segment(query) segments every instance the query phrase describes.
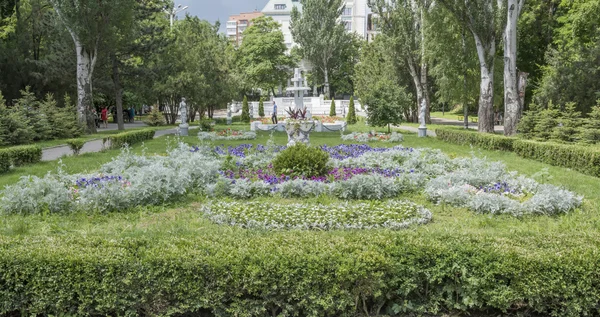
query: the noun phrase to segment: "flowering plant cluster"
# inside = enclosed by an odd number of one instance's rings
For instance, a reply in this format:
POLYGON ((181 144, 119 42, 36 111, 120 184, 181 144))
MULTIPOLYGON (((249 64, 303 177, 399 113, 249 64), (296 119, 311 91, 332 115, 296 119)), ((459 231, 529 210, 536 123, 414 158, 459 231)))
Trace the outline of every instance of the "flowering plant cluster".
POLYGON ((202 141, 207 140, 211 141, 224 140, 251 140, 256 139, 257 136, 255 132, 249 131, 237 131, 235 130, 227 129, 222 131, 216 132, 204 132, 202 131, 198 133, 198 138, 202 141))
POLYGON ((70 188, 70 190, 76 198, 82 190, 93 188, 91 189, 102 189, 108 186, 114 186, 115 184, 122 187, 128 187, 132 184, 121 176, 109 176, 100 174, 99 176, 89 178, 83 177, 76 179, 73 185, 70 188))
POLYGON ((323 123, 334 123, 338 121, 344 121, 344 119, 340 117, 332 116, 313 116, 313 119, 317 120, 323 123))
POLYGON ((344 141, 354 141, 363 143, 370 142, 378 142, 376 141, 385 142, 389 142, 398 143, 403 141, 403 135, 396 132, 392 132, 391 134, 379 133, 373 132, 365 133, 354 132, 347 135, 342 134, 341 139, 344 141))
POLYGON ((347 202, 335 204, 288 204, 253 202, 214 202, 205 206, 200 210, 212 221, 219 224, 224 224, 246 228, 255 228, 272 230, 307 229, 319 229, 323 230, 342 229, 373 229, 377 228, 402 229, 417 224, 424 224, 430 221, 432 217, 431 212, 423 207, 407 201, 390 200, 383 202, 367 202, 351 203, 347 202))

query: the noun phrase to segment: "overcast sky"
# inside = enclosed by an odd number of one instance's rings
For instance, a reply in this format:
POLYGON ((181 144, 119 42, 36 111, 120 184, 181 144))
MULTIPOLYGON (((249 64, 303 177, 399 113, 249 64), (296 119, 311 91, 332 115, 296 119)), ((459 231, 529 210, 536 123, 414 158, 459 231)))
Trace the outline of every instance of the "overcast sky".
MULTIPOLYGON (((250 12, 256 9, 260 11, 267 4, 268 0, 175 0, 175 5, 181 4, 189 6, 187 12, 198 17, 209 21, 213 23, 218 20, 221 22, 221 30, 225 31, 225 24, 229 16, 241 13, 242 12, 250 12)), ((180 19, 182 16, 180 13, 180 19)))

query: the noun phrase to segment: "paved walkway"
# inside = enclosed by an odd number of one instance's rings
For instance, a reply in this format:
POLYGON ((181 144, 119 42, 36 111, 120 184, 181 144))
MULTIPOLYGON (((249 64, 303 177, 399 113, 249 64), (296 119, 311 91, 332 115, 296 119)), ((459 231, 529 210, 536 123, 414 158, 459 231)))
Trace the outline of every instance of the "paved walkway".
MULTIPOLYGON (((64 156, 72 155, 72 150, 67 146, 61 146, 57 147, 42 150, 42 161, 49 161, 56 160, 64 156)), ((95 140, 85 143, 80 153, 82 154, 85 153, 99 152, 103 150, 103 143, 101 139, 99 140, 95 140)), ((177 134, 177 128, 172 128, 172 129, 156 131, 155 138, 157 138, 166 135, 173 134, 177 134)), ((143 123, 135 126, 139 127, 144 126, 143 123)), ((112 129, 110 125, 108 129, 112 129)), ((190 130, 194 129, 193 126, 190 130)), ((106 129, 102 129, 101 131, 106 129)))

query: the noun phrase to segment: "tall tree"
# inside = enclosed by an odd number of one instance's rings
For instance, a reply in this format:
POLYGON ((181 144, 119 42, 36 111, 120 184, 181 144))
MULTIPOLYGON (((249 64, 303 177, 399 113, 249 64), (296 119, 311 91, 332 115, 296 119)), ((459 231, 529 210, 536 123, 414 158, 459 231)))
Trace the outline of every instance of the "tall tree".
POLYGON ((428 65, 425 52, 426 46, 426 36, 425 32, 426 28, 426 12, 430 5, 429 1, 423 1, 420 3, 414 0, 401 0, 395 1, 379 0, 375 0, 370 3, 372 8, 380 17, 382 32, 387 35, 393 48, 402 61, 412 78, 416 94, 416 104, 420 105, 423 100, 426 102, 426 121, 430 123, 430 108, 431 102, 428 78, 429 65, 428 65))
POLYGON ((506 26, 504 32, 504 97, 505 105, 504 128, 504 134, 508 136, 514 136, 517 132, 517 127, 523 107, 519 93, 517 67, 517 32, 518 20, 521 14, 525 0, 508 0, 506 5, 507 13, 506 26))
POLYGON ((340 18, 344 9, 343 0, 301 0, 302 8, 302 12, 299 11, 297 7, 294 7, 291 14, 291 31, 295 42, 299 44, 302 56, 312 64, 312 66, 322 72, 324 77, 324 93, 328 99, 330 96, 330 81, 329 77, 332 66, 332 62, 338 54, 342 53, 344 47, 352 43, 351 36, 345 30, 344 24, 340 23, 340 18))
POLYGON ((243 32, 243 41, 237 52, 237 60, 240 71, 243 75, 248 88, 261 88, 266 91, 271 92, 275 95, 275 89, 285 82, 291 69, 294 65, 291 57, 285 54, 287 49, 284 40, 284 36, 280 29, 280 24, 270 17, 258 17, 251 22, 254 23, 243 32))
POLYGON ((95 120, 92 115, 93 105, 92 91, 93 93, 92 78, 98 55, 98 50, 106 39, 122 28, 128 24, 122 23, 130 20, 133 10, 134 1, 126 0, 81 0, 77 1, 61 0, 50 0, 64 25, 70 34, 75 45, 77 60, 77 105, 80 122, 85 124, 88 132, 96 132, 95 120))
POLYGON ((453 0, 438 0, 438 2, 451 12, 454 16, 464 27, 470 31, 474 39, 480 66, 480 91, 478 117, 478 127, 480 132, 494 133, 494 68, 496 60, 496 50, 503 31, 504 12, 502 0, 475 0, 471 1, 453 0))

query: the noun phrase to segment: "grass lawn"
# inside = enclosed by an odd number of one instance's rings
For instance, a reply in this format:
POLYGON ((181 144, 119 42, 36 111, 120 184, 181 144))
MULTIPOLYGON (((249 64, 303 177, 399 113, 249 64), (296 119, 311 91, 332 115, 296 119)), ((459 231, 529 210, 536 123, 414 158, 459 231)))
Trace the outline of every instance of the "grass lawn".
MULTIPOLYGON (((211 255, 232 261, 223 268, 232 272, 231 281, 236 281, 236 270, 244 266, 252 276, 266 284, 271 283, 269 269, 279 273, 279 267, 268 266, 277 261, 295 259, 309 263, 317 262, 339 253, 349 261, 350 271, 354 272, 354 266, 362 265, 358 272, 371 272, 370 267, 377 267, 381 261, 400 261, 379 249, 396 245, 407 250, 430 250, 422 252, 451 252, 444 261, 456 266, 456 280, 468 275, 468 258, 483 254, 489 254, 479 265, 509 265, 513 257, 531 264, 533 268, 523 268, 524 276, 535 276, 535 266, 542 262, 547 266, 560 265, 559 257, 566 256, 565 261, 571 263, 570 256, 597 253, 600 243, 600 179, 562 168, 520 158, 512 153, 482 150, 446 143, 434 138, 418 138, 415 134, 405 133, 404 147, 425 147, 439 149, 453 157, 474 155, 505 163, 509 169, 531 176, 546 168, 549 174, 536 180, 562 186, 586 197, 585 204, 579 211, 555 217, 537 216, 522 217, 479 215, 465 209, 432 204, 421 194, 406 194, 400 199, 408 199, 425 206, 433 212, 433 223, 399 231, 380 230, 366 231, 293 231, 271 232, 216 225, 201 217, 198 209, 209 199, 192 194, 175 203, 152 207, 137 207, 128 212, 103 214, 36 215, 32 216, 6 215, 0 218, 0 250, 29 251, 20 243, 31 242, 42 247, 49 243, 54 247, 46 252, 61 254, 67 250, 97 250, 108 248, 113 259, 128 258, 130 252, 143 257, 156 253, 168 261, 196 259, 211 255)), ((70 173, 92 171, 113 158, 120 151, 112 150, 106 152, 63 158, 63 162, 70 173)), ((58 162, 46 162, 16 169, 0 177, 0 188, 15 182, 22 176, 29 175, 41 176, 57 167, 58 162)), ((341 144, 339 133, 312 133, 311 144, 341 144)), ((164 153, 167 145, 166 136, 144 143, 146 153, 164 153)), ((217 141, 214 145, 265 144, 271 135, 262 131, 254 141, 217 141)), ((288 141, 284 132, 275 132, 273 136, 275 143, 283 145, 288 141)), ((191 145, 199 144, 195 135, 180 139, 191 145)), ((368 131, 373 128, 358 124, 350 131, 368 131)), ((477 306, 457 305, 456 309, 463 310, 474 309, 477 313, 477 306)), ((436 265, 443 265, 424 254, 421 264, 431 260, 436 265)), ((405 271, 406 276, 435 273, 405 271)), ((144 147, 138 145, 133 147, 133 152, 140 153, 144 147)), ((372 146, 394 146, 388 143, 371 143, 372 146)), ((244 289, 257 297, 270 296, 244 289)), ((365 275, 366 280, 377 279, 377 275, 365 275)), ((448 296, 459 298, 458 292, 451 291, 448 296)), ((492 275, 489 280, 480 283, 497 283, 492 275)), ((521 268, 506 268, 508 274, 521 268)), ((315 268, 307 264, 305 274, 315 268)), ((307 200, 290 200, 282 203, 301 202, 307 200)), ((234 128, 244 128, 248 125, 234 125, 234 128)), ((215 130, 228 128, 219 124, 215 130)), ((505 296, 510 297, 511 291, 507 289, 505 296)), ((222 285, 235 283, 224 280, 222 285)), ((546 287, 532 284, 532 288, 546 287)), ((184 270, 192 270, 182 264, 184 270)), ((364 303, 365 307, 376 304, 364 303)), ((384 127, 376 131, 387 131, 384 127)), ((263 198, 270 201, 275 198, 263 198)))
MULTIPOLYGON (((462 122, 458 120, 459 117, 463 117, 463 114, 455 114, 451 112, 445 111, 447 112, 443 112, 439 111, 441 112, 431 112, 430 114, 432 118, 441 118, 455 121, 460 122, 462 122)), ((478 118, 477 115, 469 115, 469 120, 472 118, 478 118)))

